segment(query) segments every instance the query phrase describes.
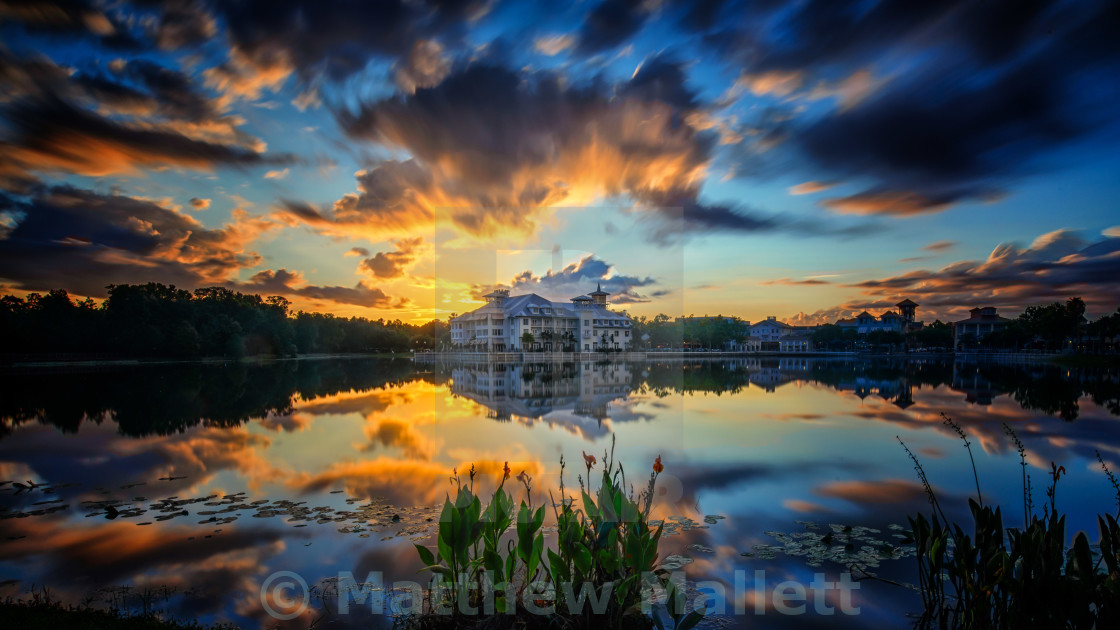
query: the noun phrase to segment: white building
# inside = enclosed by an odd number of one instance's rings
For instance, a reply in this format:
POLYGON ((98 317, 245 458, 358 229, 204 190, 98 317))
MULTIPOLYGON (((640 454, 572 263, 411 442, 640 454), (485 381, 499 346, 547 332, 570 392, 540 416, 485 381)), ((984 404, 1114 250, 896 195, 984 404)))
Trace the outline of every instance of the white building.
POLYGON ((773 315, 765 320, 750 326, 746 346, 747 352, 776 352, 785 354, 790 353, 811 352, 813 348, 810 336, 812 327, 794 326, 777 320, 773 315))
POLYGON ((451 341, 458 348, 486 352, 542 350, 547 351, 595 351, 603 348, 627 350, 632 340, 631 320, 627 315, 614 312, 607 307, 607 294, 600 286, 592 293, 571 298, 570 303, 554 302, 535 294, 510 296, 508 290, 498 289, 485 296, 487 304, 477 310, 452 318, 450 323, 451 341))

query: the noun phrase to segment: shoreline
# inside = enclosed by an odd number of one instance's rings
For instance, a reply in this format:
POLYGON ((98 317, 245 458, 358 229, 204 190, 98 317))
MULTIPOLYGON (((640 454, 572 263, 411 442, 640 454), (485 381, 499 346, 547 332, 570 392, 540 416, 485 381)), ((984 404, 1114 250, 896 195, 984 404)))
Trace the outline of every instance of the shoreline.
POLYGON ((544 352, 515 352, 493 353, 448 352, 391 353, 383 352, 359 353, 321 353, 290 356, 259 355, 239 358, 211 357, 191 359, 162 358, 66 359, 18 361, 0 360, 0 370, 47 368, 92 367, 128 367, 158 365, 171 365, 260 364, 285 361, 305 361, 367 359, 409 359, 415 362, 460 361, 508 362, 515 363, 636 360, 653 361, 665 359, 788 358, 803 358, 826 359, 831 358, 950 359, 961 361, 994 361, 1039 362, 1070 367, 1120 367, 1120 356, 1063 354, 916 352, 910 353, 830 352, 825 351, 788 353, 774 352, 730 352, 635 351, 615 353, 583 352, 579 353, 544 352))
POLYGON ((286 361, 373 358, 411 358, 411 353, 318 353, 287 357, 271 355, 258 355, 238 358, 212 357, 190 359, 156 358, 147 359, 142 358, 98 359, 16 361, 0 360, 0 369, 15 368, 130 366, 193 364, 204 365, 235 363, 255 364, 286 361))

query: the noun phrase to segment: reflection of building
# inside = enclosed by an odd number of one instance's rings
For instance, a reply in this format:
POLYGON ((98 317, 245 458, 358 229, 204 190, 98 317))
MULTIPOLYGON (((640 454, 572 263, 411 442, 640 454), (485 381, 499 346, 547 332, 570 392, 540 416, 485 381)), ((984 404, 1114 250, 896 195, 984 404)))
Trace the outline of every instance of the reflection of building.
POLYGON ((592 293, 572 298, 569 303, 553 302, 535 294, 530 294, 511 297, 507 289, 498 289, 485 296, 487 304, 479 309, 450 319, 452 344, 461 348, 493 352, 527 350, 588 351, 604 348, 626 350, 631 342, 631 319, 627 316, 610 310, 606 299, 609 294, 600 287, 592 293))
POLYGON ((1003 393, 995 388, 990 380, 982 376, 979 365, 966 363, 954 363, 951 389, 964 393, 967 402, 984 406, 990 406, 995 398, 1003 393))
POLYGON ((505 421, 512 417, 541 418, 547 415, 567 413, 574 416, 590 418, 600 421, 609 417, 609 402, 627 397, 631 390, 632 374, 627 364, 613 363, 602 365, 590 362, 558 364, 485 364, 467 367, 457 367, 452 370, 451 392, 488 407, 492 418, 505 421))
POLYGON ((851 391, 862 400, 873 395, 892 403, 900 408, 905 409, 915 404, 913 397, 913 387, 910 381, 904 377, 894 378, 874 378, 862 376, 855 376, 854 378, 846 379, 832 385, 839 391, 851 391))
POLYGON ((785 372, 778 368, 764 367, 750 373, 748 378, 750 383, 762 388, 765 392, 773 392, 778 387, 799 379, 798 375, 785 372))
POLYGON ((973 341, 978 341, 988 334, 1004 328, 1012 321, 996 314, 996 307, 978 307, 970 310, 970 318, 953 323, 954 335, 954 349, 960 348, 960 342, 967 337, 973 341))

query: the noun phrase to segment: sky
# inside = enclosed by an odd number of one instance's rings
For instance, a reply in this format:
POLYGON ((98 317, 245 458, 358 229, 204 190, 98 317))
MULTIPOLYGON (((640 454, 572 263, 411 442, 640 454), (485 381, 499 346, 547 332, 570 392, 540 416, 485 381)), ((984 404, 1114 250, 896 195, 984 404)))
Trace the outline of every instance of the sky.
POLYGON ((496 286, 563 300, 603 286, 614 304, 634 315, 722 314, 820 324, 867 309, 879 314, 906 297, 919 303, 918 319, 961 319, 974 306, 995 306, 1012 315, 1028 305, 1082 296, 1093 318, 1120 306, 1120 107, 1120 5, 1112 2, 754 0, 537 2, 530 0, 0 0, 0 292, 20 294, 62 288, 77 296, 103 298, 110 284, 152 282, 286 296, 299 309, 418 322, 471 310, 496 286))

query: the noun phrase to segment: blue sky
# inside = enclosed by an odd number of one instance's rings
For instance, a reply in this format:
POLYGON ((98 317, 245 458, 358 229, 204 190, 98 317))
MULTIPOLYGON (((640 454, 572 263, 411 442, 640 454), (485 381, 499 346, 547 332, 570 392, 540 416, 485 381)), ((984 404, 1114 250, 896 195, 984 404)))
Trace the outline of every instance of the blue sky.
POLYGON ((627 2, 394 1, 4 0, 0 2, 0 287, 15 294, 61 288, 80 296, 103 297, 107 283, 158 281, 189 288, 215 285, 290 298, 302 309, 420 321, 470 309, 494 284, 564 299, 600 283, 632 314, 718 313, 819 322, 913 298, 925 319, 952 318, 980 303, 1015 312, 1028 304, 1084 296, 1092 316, 1115 310, 1120 300, 1120 236, 1115 205, 1119 156, 1117 7, 1108 2, 974 3, 777 1, 627 2))

